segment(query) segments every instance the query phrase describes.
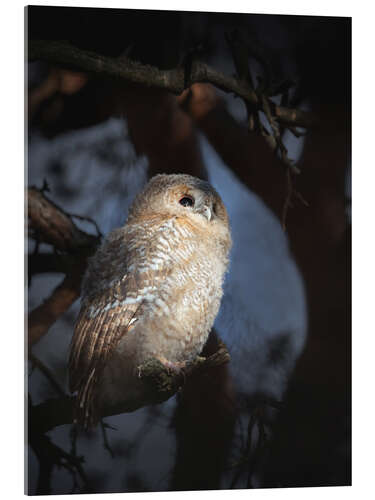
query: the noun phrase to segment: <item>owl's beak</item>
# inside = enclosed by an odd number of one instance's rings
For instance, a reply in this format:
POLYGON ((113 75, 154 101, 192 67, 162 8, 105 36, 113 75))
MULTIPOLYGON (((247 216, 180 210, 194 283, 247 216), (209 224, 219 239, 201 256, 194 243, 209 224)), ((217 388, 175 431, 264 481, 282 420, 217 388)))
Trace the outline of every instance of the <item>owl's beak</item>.
POLYGON ((209 221, 211 221, 212 217, 212 212, 211 208, 205 205, 203 208, 202 213, 207 219, 209 221))

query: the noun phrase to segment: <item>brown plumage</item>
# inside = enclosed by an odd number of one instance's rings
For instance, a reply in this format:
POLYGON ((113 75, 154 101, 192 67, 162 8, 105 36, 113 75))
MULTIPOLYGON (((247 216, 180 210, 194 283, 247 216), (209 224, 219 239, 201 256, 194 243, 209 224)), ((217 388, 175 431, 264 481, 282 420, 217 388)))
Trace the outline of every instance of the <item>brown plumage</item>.
POLYGON ((77 392, 77 419, 87 426, 95 423, 103 412, 133 411, 140 406, 145 388, 139 374, 139 366, 150 358, 158 358, 166 367, 192 360, 203 348, 218 311, 222 294, 222 283, 227 266, 231 240, 227 213, 219 195, 207 182, 187 175, 158 175, 153 178, 136 198, 131 207, 127 223, 122 227, 110 233, 90 262, 83 283, 81 308, 76 324, 71 347, 69 370, 71 392, 77 392))

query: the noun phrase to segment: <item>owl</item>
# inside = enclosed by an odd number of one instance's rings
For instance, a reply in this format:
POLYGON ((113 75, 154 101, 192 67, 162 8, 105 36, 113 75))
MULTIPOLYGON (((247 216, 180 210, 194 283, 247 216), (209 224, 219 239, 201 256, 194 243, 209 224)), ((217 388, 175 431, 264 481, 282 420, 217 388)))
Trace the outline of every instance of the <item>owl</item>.
POLYGON ((70 351, 69 368, 70 390, 77 393, 76 419, 88 427, 95 424, 101 415, 135 411, 144 399, 145 389, 139 367, 146 361, 154 358, 170 369, 177 369, 199 355, 207 339, 220 306, 223 280, 228 266, 231 238, 228 216, 221 198, 209 183, 188 175, 168 175, 162 174, 152 178, 141 193, 137 195, 130 209, 126 225, 110 233, 90 261, 82 285, 81 307, 76 323, 70 351))

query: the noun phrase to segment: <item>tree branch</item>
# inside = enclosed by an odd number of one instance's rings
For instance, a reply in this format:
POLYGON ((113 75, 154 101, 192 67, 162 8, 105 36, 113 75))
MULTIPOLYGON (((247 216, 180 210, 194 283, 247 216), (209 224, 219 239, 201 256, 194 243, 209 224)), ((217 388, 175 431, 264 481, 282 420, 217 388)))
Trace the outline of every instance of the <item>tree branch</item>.
MULTIPOLYGON (((46 301, 31 312, 28 319, 28 343, 29 347, 36 343, 48 330, 52 325, 72 304, 80 296, 80 286, 83 274, 86 267, 87 259, 95 250, 100 240, 100 236, 90 235, 77 228, 70 215, 66 213, 46 197, 42 191, 33 187, 28 189, 28 212, 29 228, 34 234, 39 242, 51 243, 57 250, 71 253, 74 258, 65 278, 46 301)), ((39 257, 37 253, 31 257, 35 261, 39 257)), ((47 265, 53 262, 46 262, 47 265)), ((65 263, 69 262, 66 258, 65 263)))
MULTIPOLYGON (((168 70, 162 70, 149 65, 145 65, 127 58, 112 58, 100 55, 94 52, 80 49, 64 41, 30 40, 28 50, 29 61, 39 59, 52 63, 72 66, 78 70, 94 73, 110 77, 119 78, 128 82, 166 90, 179 96, 188 86, 197 83, 210 83, 228 93, 233 93, 255 108, 261 109, 262 103, 255 91, 245 81, 223 74, 203 62, 192 60, 189 77, 186 81, 186 74, 184 66, 168 70)), ((275 106, 274 113, 278 120, 288 125, 303 127, 313 127, 316 120, 312 114, 296 109, 275 106)))
POLYGON ((29 357, 29 358, 32 364, 32 369, 36 368, 40 369, 39 370, 47 379, 56 392, 61 396, 65 396, 65 392, 55 378, 52 372, 51 371, 41 360, 31 353, 30 352, 29 357))
POLYGON ((37 236, 38 241, 50 244, 59 250, 73 253, 87 249, 92 249, 100 240, 97 236, 90 235, 80 230, 73 222, 71 216, 66 213, 45 196, 43 192, 35 187, 30 187, 27 192, 28 204, 28 211, 29 227, 37 236))
MULTIPOLYGON (((174 395, 184 385, 185 379, 194 373, 209 371, 213 367, 225 364, 230 361, 230 355, 225 345, 220 342, 218 350, 213 355, 206 357, 198 357, 179 372, 171 371, 155 359, 151 359, 144 363, 140 368, 141 378, 146 382, 148 389, 146 397, 147 401, 140 400, 138 408, 150 403, 150 396, 153 398, 151 404, 162 403, 174 395)), ((57 398, 52 398, 32 407, 29 417, 31 421, 31 427, 35 433, 44 433, 60 425, 68 424, 73 422, 74 418, 75 397, 67 396, 57 398)), ((120 413, 127 413, 122 410, 121 412, 114 410, 100 416, 103 418, 120 413)))
POLYGON ((37 486, 36 490, 38 495, 42 495, 51 494, 52 490, 52 476, 54 467, 63 468, 70 473, 73 481, 71 493, 78 491, 82 492, 88 492, 88 481, 83 466, 84 456, 77 456, 72 453, 67 452, 52 442, 50 437, 43 433, 37 432, 32 426, 34 421, 33 416, 35 407, 29 404, 29 443, 37 457, 39 461, 39 469, 37 486), (81 480, 84 490, 80 491, 79 487, 78 478, 81 480))
POLYGON ((71 273, 67 275, 61 284, 57 286, 49 298, 40 305, 30 312, 28 319, 28 343, 30 347, 38 341, 49 329, 55 322, 73 303, 80 296, 80 287, 83 271, 83 265, 80 269, 74 268, 71 273))
POLYGON ((51 273, 62 273, 66 274, 71 267, 71 263, 69 259, 65 256, 60 255, 56 253, 49 253, 46 252, 42 253, 32 253, 28 255, 28 274, 32 276, 36 274, 51 273))

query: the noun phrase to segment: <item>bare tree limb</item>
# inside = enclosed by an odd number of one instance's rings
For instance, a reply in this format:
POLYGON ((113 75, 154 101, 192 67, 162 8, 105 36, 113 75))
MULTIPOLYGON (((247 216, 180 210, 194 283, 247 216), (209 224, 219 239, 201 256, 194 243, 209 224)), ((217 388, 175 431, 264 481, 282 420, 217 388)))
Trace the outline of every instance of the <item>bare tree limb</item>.
POLYGON ((71 262, 64 256, 60 255, 56 253, 48 253, 46 252, 42 253, 36 252, 38 253, 32 253, 28 255, 28 274, 32 276, 36 274, 51 273, 62 273, 66 274, 71 267, 71 262))
POLYGON ((30 347, 38 341, 49 329, 55 322, 73 303, 80 296, 80 285, 82 277, 82 270, 75 270, 67 275, 61 284, 57 286, 49 298, 43 303, 30 312, 28 320, 28 343, 30 347))
MULTIPOLYGON (((81 71, 86 71, 115 78, 119 78, 132 83, 166 90, 178 95, 195 83, 210 83, 224 91, 232 93, 243 99, 247 109, 249 130, 259 133, 265 137, 267 144, 275 154, 279 152, 281 160, 288 173, 299 174, 299 169, 288 156, 288 152, 282 140, 282 131, 286 128, 290 128, 296 134, 296 127, 313 127, 316 123, 316 118, 311 113, 307 113, 301 110, 276 105, 271 98, 272 92, 282 92, 282 103, 288 103, 287 95, 291 82, 287 81, 275 89, 271 90, 270 73, 267 61, 245 43, 240 33, 233 33, 226 38, 232 53, 238 77, 229 76, 219 72, 210 66, 193 58, 189 59, 189 64, 168 70, 163 70, 131 60, 127 57, 113 58, 106 57, 91 51, 82 50, 68 43, 61 41, 30 41, 29 48, 29 59, 42 59, 54 64, 60 64, 72 66, 81 71), (261 61, 264 72, 264 77, 255 88, 248 62, 250 55, 261 61), (271 128, 270 133, 260 121, 260 111, 264 112, 271 128)), ((283 208, 283 225, 284 229, 291 196, 289 188, 283 208)), ((292 185, 291 192, 295 192, 291 178, 286 172, 288 185, 292 185)))
MULTIPOLYGON (((202 62, 193 60, 191 65, 189 77, 187 81, 185 67, 179 67, 168 70, 162 70, 149 65, 145 65, 127 58, 112 58, 100 55, 94 52, 80 49, 64 41, 55 41, 33 40, 29 42, 28 52, 29 60, 35 60, 40 59, 51 63, 72 66, 78 70, 95 73, 106 76, 119 78, 128 82, 166 90, 179 96, 187 87, 195 83, 210 83, 228 93, 233 93, 255 108, 261 108, 262 104, 256 92, 249 86, 247 82, 219 72, 210 66, 202 62)), ((313 127, 316 121, 312 114, 296 109, 291 109, 275 105, 274 113, 278 120, 288 125, 303 127, 313 127)))
POLYGON ((89 248, 98 243, 99 240, 97 236, 90 235, 80 230, 73 222, 71 216, 66 213, 45 196, 43 192, 34 187, 30 187, 27 191, 29 228, 37 234, 39 242, 49 243, 57 249, 62 251, 73 252, 80 251, 85 248, 89 248))
MULTIPOLYGON (((146 397, 149 399, 152 395, 152 400, 151 404, 157 404, 165 401, 171 397, 184 385, 185 379, 194 373, 209 371, 213 367, 225 364, 230 361, 230 356, 226 347, 223 343, 219 343, 219 347, 217 351, 207 358, 203 357, 198 357, 178 373, 170 370, 163 365, 156 359, 151 359, 144 363, 140 368, 141 377, 147 384, 149 391, 146 397)), ((44 433, 60 425, 72 423, 74 419, 75 397, 68 396, 64 396, 59 398, 52 398, 34 406, 30 415, 31 425, 35 432, 44 433)), ((106 417, 120 413, 127 413, 124 411, 109 411, 100 417, 106 417)), ((140 400, 138 408, 150 403, 150 401, 145 402, 140 400)))
MULTIPOLYGON (((37 237, 37 241, 51 244, 59 251, 71 253, 74 258, 65 278, 46 301, 31 312, 28 319, 28 343, 29 347, 36 343, 48 330, 51 326, 72 304, 79 297, 81 280, 85 269, 88 256, 92 254, 100 240, 100 236, 90 235, 80 230, 74 223, 70 215, 66 213, 45 196, 44 192, 33 187, 28 189, 28 212, 29 228, 37 237)), ((31 258, 35 260, 40 256, 36 253, 31 258)))

